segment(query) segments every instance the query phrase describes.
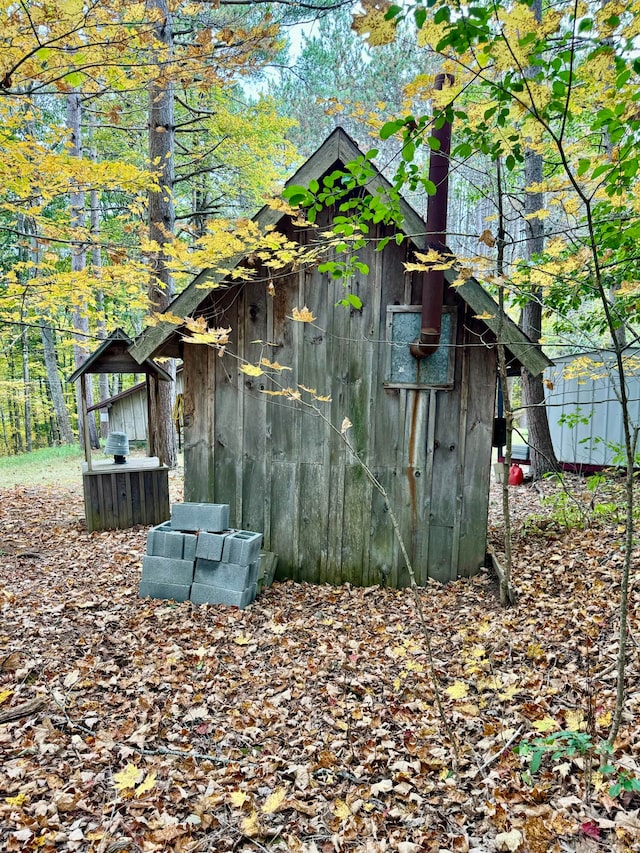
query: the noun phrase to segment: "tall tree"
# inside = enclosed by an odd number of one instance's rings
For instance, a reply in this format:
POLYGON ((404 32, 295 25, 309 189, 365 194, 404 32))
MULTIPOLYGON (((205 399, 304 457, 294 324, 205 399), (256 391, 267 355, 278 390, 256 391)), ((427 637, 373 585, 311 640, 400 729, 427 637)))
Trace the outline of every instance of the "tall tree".
MULTIPOLYGON (((541 479, 545 474, 559 469, 553 445, 545 402, 543 376, 533 376, 523 369, 522 380, 522 401, 526 414, 531 461, 530 471, 534 480, 541 479)), ((541 153, 527 146, 524 155, 524 180, 525 186, 524 209, 524 223, 526 231, 526 259, 532 263, 543 253, 545 241, 543 220, 538 214, 544 213, 544 195, 539 189, 543 183, 543 157, 541 153)), ((542 336, 543 287, 534 285, 522 311, 521 323, 523 329, 533 343, 538 347, 542 336)), ((533 0, 532 8, 536 22, 542 24, 542 0, 533 0)), ((526 73, 530 79, 533 75, 531 67, 526 73)))
MULTIPOLYGON (((82 237, 86 224, 85 193, 81 185, 72 185, 70 191, 70 226, 76 237, 71 244, 71 273, 80 276, 86 271, 86 245, 82 237)), ((83 157, 81 99, 78 91, 71 91, 67 97, 67 125, 69 133, 69 155, 81 161, 83 157)), ((73 310, 73 320, 74 330, 77 336, 74 345, 75 369, 82 365, 88 356, 87 341, 89 337, 89 327, 87 299, 82 296, 75 299, 73 310)), ((83 422, 85 415, 88 419, 90 444, 93 449, 99 447, 95 418, 83 411, 80 384, 82 380, 78 380, 76 393, 79 434, 83 435, 83 422)), ((86 395, 87 408, 93 404, 93 393, 91 384, 87 382, 86 395)))

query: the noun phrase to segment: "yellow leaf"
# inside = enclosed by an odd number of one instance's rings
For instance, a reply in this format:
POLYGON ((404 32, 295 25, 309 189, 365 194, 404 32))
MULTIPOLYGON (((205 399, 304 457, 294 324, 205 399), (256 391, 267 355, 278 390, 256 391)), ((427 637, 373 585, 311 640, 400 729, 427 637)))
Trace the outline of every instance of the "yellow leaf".
POLYGON ((316 318, 308 308, 305 306, 301 309, 296 308, 298 307, 294 307, 292 313, 292 319, 296 321, 305 323, 308 322, 313 322, 316 318))
POLYGON ((276 362, 272 362, 265 358, 262 358, 260 362, 261 365, 266 367, 272 369, 279 371, 288 370, 292 370, 292 368, 287 366, 280 365, 276 360, 276 362))
POLYGON ((251 641, 251 637, 244 635, 240 634, 234 638, 234 642, 238 645, 243 646, 248 645, 251 641))
POLYGON ((135 789, 136 796, 140 796, 145 793, 146 793, 154 788, 156 783, 156 773, 154 772, 147 775, 141 784, 135 789))
POLYGON ((603 727, 607 727, 610 725, 612 718, 611 712, 608 711, 603 714, 596 717, 596 722, 598 726, 603 727))
POLYGON ((579 709, 574 711, 570 710, 565 713, 565 722, 568 729, 572 731, 577 731, 584 730, 586 726, 584 715, 579 709))
POLYGON ((378 46, 388 44, 394 41, 396 34, 396 19, 386 20, 386 14, 391 5, 387 0, 362 0, 361 5, 363 12, 353 15, 352 28, 372 46, 378 46))
POLYGON ((557 728, 557 724, 555 720, 548 716, 534 722, 533 727, 537 730, 543 733, 551 731, 557 728))
POLYGON ((347 803, 343 800, 337 799, 334 806, 334 813, 340 820, 344 820, 351 816, 351 811, 347 803))
POLYGON ((345 417, 341 425, 341 435, 345 435, 347 432, 353 425, 349 418, 345 417))
POLYGON ((5 798, 5 801, 8 805, 20 807, 22 804, 26 798, 26 793, 21 793, 15 796, 5 798))
POLYGON ((231 792, 229 797, 231 804, 236 807, 241 808, 248 799, 248 795, 243 791, 238 790, 231 792))
POLYGON ((286 792, 284 788, 279 788, 270 795, 266 800, 261 809, 264 814, 271 814, 277 811, 282 804, 286 796, 286 792))
POLYGON ((251 838, 259 834, 258 813, 254 811, 241 822, 241 828, 244 835, 251 838))
POLYGON ((258 376, 262 375, 264 371, 260 367, 256 365, 250 364, 244 364, 240 366, 240 371, 250 376, 258 376))
POLYGON ((138 768, 132 763, 128 763, 126 768, 113 776, 114 785, 118 792, 128 789, 133 789, 140 781, 144 774, 144 771, 138 768))
POLYGON ((468 693, 468 687, 465 683, 460 681, 456 681, 455 683, 446 689, 447 694, 453 699, 458 699, 465 698, 468 693))
POLYGON ((5 691, 0 691, 0 704, 4 703, 9 697, 13 695, 13 691, 11 690, 3 690, 5 691))

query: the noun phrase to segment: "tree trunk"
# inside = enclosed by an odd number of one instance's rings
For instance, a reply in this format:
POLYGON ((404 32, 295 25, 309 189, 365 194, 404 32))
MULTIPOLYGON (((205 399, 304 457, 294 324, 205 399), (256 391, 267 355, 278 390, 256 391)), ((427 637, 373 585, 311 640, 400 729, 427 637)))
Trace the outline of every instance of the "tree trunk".
POLYGON ((39 323, 43 348, 44 360, 50 397, 52 402, 57 429, 59 433, 61 442, 72 444, 75 440, 68 413, 59 372, 53 331, 42 318, 39 323))
MULTIPOLYGON (((528 440, 531 456, 531 474, 534 480, 542 478, 546 473, 558 470, 558 465, 552 443, 545 400, 543 379, 541 375, 533 376, 527 371, 523 369, 522 378, 522 403, 525 411, 528 428, 528 440)), ((542 220, 532 214, 543 209, 544 201, 543 194, 539 192, 527 192, 526 188, 532 184, 540 184, 543 176, 543 161, 540 155, 528 149, 525 153, 525 195, 524 199, 526 238, 526 257, 530 259, 544 250, 544 230, 542 220)), ((533 287, 529 300, 524 307, 521 320, 522 329, 538 348, 542 332, 542 290, 538 287, 533 287)), ((538 22, 542 20, 542 0, 534 0, 533 10, 538 22)))
MULTIPOLYGON (((81 159, 83 155, 82 143, 80 94, 71 91, 67 97, 67 126, 69 131, 70 151, 71 156, 81 159)), ((83 342, 89 338, 89 324, 86 301, 74 307, 73 314, 74 330, 79 333, 78 338, 74 344, 74 359, 76 369, 82 365, 88 356, 88 348, 83 342)), ((71 189, 70 194, 70 224, 72 229, 83 229, 85 225, 85 193, 79 189, 71 189)), ((72 244, 71 255, 71 272, 83 272, 86 265, 86 246, 81 239, 72 244)), ((79 436, 83 435, 83 414, 81 401, 80 386, 78 381, 76 390, 79 436)), ((99 448, 98 436, 94 417, 89 416, 89 431, 91 448, 99 448)), ((93 403, 91 383, 87 381, 87 406, 90 407, 93 403)))
MULTIPOLYGON (((100 202, 97 190, 93 187, 90 193, 90 228, 92 240, 91 263, 92 270, 97 282, 102 278, 102 258, 99 240, 100 236, 100 202)), ((96 292, 97 326, 98 339, 105 340, 107 336, 103 289, 100 285, 96 292)), ((107 439, 109 431, 109 418, 108 407, 99 410, 100 430, 100 437, 107 439)), ((109 390, 109 379, 108 374, 102 372, 99 376, 99 397, 100 401, 108 399, 110 395, 109 390)), ((92 162, 97 163, 97 149, 93 147, 91 153, 92 162)))
MULTIPOLYGON (((158 44, 156 52, 157 72, 149 87, 149 154, 151 166, 159 172, 160 191, 149 193, 149 237, 158 247, 151 259, 153 268, 148 291, 151 312, 161 312, 168 306, 173 296, 173 279, 167 267, 163 248, 173 235, 175 223, 175 214, 173 198, 175 129, 174 124, 174 98, 173 85, 163 70, 163 63, 171 57, 173 45, 172 21, 167 0, 147 0, 148 8, 159 17, 154 26, 154 34, 158 44)), ((176 436, 172 416, 176 383, 160 382, 153 418, 154 423, 149 425, 150 430, 155 427, 155 451, 162 463, 174 468, 177 463, 176 436)), ((165 366, 175 377, 175 364, 165 366)))
POLYGON ((25 449, 27 453, 33 451, 32 434, 32 404, 30 375, 28 331, 26 326, 23 326, 21 334, 22 364, 23 379, 24 407, 25 441, 25 449))

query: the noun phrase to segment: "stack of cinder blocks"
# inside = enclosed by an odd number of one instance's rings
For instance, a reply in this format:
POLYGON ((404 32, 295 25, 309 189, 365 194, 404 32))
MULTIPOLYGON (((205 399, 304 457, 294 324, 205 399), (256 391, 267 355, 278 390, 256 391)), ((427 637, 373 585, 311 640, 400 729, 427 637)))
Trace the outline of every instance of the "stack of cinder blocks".
POLYGON ((147 552, 143 560, 142 578, 139 590, 140 596, 184 601, 189 600, 197 604, 209 603, 231 605, 244 609, 255 599, 260 561, 262 534, 250 531, 228 529, 229 506, 224 504, 184 503, 172 505, 171 520, 151 529, 147 538, 147 552))

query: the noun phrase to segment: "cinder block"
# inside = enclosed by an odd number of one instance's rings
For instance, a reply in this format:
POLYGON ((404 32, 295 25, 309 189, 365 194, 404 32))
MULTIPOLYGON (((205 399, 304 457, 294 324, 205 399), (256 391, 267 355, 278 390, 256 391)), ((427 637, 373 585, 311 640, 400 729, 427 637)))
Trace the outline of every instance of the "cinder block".
POLYGON ((173 529, 184 531, 207 531, 219 533, 228 529, 229 525, 229 505, 223 504, 197 503, 186 502, 171 505, 171 525, 173 529))
POLYGON ((196 562, 196 568, 194 582, 212 585, 218 587, 236 591, 241 591, 257 581, 258 567, 257 560, 248 566, 224 562, 209 561, 198 558, 196 562))
POLYGON ((198 534, 182 533, 184 545, 183 550, 183 559, 195 562, 198 534))
POLYGON ((150 582, 183 585, 189 585, 193 582, 194 566, 193 561, 167 558, 159 556, 145 556, 143 559, 142 580, 150 582))
POLYGON ((196 560, 195 565, 194 582, 206 584, 215 585, 214 579, 216 571, 220 565, 220 561, 209 560, 199 557, 196 560))
POLYGON ((159 535, 171 530, 170 521, 167 521, 155 526, 150 529, 147 534, 146 551, 147 555, 158 555, 156 552, 156 539, 159 543, 162 536, 159 535))
POLYGON ((214 561, 221 561, 222 557, 224 543, 227 536, 234 531, 226 531, 221 533, 200 532, 197 538, 196 557, 214 561))
POLYGON ((139 597, 142 598, 150 597, 156 599, 164 599, 182 602, 189 600, 191 585, 158 582, 142 580, 139 586, 139 597))
POLYGON ((262 534, 256 532, 241 530, 237 530, 229 534, 224 541, 222 560, 225 562, 243 565, 249 565, 259 557, 262 540, 262 534))
POLYGON ((194 583, 191 588, 190 599, 194 604, 220 604, 230 606, 235 606, 241 609, 245 608, 255 599, 256 591, 256 585, 254 584, 241 591, 224 589, 219 587, 206 584, 194 583))
POLYGON ((147 538, 147 556, 158 556, 175 559, 195 559, 196 535, 183 533, 172 529, 169 521, 150 529, 147 538))

